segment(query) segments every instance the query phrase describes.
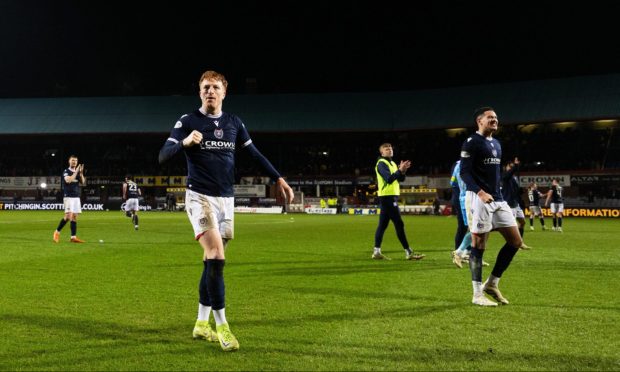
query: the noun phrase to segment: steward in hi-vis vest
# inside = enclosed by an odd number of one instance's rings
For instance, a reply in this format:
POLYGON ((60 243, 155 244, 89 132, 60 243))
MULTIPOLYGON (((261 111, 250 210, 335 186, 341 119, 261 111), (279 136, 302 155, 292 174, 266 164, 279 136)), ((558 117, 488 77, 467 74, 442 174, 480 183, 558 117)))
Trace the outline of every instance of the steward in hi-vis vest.
POLYGON ((400 189, 399 182, 405 181, 405 174, 412 164, 409 160, 401 161, 399 166, 392 160, 393 152, 392 146, 388 143, 384 143, 379 148, 380 155, 375 167, 377 182, 380 212, 379 224, 375 233, 375 244, 372 259, 390 259, 381 253, 381 245, 384 233, 391 219, 393 221, 399 241, 406 252, 406 260, 419 260, 426 256, 422 254, 414 254, 407 240, 402 219, 398 205, 398 197, 400 194, 400 189))
POLYGON ((377 162, 375 169, 377 177, 378 189, 378 196, 400 196, 400 190, 399 181, 404 181, 405 175, 400 172, 396 163, 389 158, 380 157, 377 162), (384 164, 386 165, 389 173, 388 177, 384 177, 381 173, 387 174, 385 172, 384 164), (378 171, 381 166, 382 172, 378 171))

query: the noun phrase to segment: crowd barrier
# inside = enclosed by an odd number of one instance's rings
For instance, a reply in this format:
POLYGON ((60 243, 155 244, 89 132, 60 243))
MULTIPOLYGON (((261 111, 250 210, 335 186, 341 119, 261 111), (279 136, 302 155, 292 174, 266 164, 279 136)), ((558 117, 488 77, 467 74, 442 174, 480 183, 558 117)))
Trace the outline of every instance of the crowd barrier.
MULTIPOLYGON (((565 217, 595 217, 616 218, 620 218, 620 208, 564 208, 563 215, 565 217)), ((541 208, 543 216, 548 217, 552 217, 551 213, 549 208, 541 208)), ((530 214, 529 208, 526 208, 524 212, 528 219, 530 214)))
MULTIPOLYGON (((34 210, 64 210, 63 203, 47 201, 19 201, 17 202, 0 202, 0 210, 13 210, 17 211, 34 210)), ((620 208, 565 208, 563 214, 566 217, 587 217, 620 218, 620 208)), ((82 211, 99 211, 120 210, 124 210, 124 203, 117 201, 102 203, 82 203, 82 211)), ((295 208, 288 208, 288 212, 294 213, 323 214, 333 215, 338 213, 337 208, 324 208, 308 206, 295 205, 295 208)), ((239 206, 234 208, 236 213, 261 213, 278 214, 283 212, 282 206, 262 207, 251 207, 239 206)), ((343 206, 341 213, 353 215, 375 215, 380 213, 380 209, 373 206, 363 207, 359 207, 343 206)), ((400 206, 400 209, 403 214, 432 214, 433 210, 430 206, 421 205, 419 206, 400 206)), ((552 217, 549 208, 540 208, 544 217, 552 217)), ((139 207, 141 211, 147 211, 154 210, 150 205, 142 204, 139 207)), ((529 218, 530 212, 527 207, 524 211, 525 215, 529 218)))
MULTIPOLYGON (((19 201, 17 202, 0 202, 0 210, 64 210, 64 204, 56 202, 36 201, 19 201)), ((120 210, 124 210, 125 203, 118 202, 100 203, 90 203, 82 203, 81 207, 83 211, 99 211, 120 210)), ((153 208, 149 205, 140 205, 139 208, 142 211, 147 211, 153 208)))

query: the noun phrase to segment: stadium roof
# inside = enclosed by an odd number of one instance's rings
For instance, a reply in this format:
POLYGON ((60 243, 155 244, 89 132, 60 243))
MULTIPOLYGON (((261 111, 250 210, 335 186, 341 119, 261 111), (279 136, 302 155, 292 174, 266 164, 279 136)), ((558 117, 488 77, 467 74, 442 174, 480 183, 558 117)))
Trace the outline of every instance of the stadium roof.
MULTIPOLYGON (((382 131, 468 127, 473 126, 472 114, 476 107, 489 105, 495 108, 503 124, 537 123, 607 119, 620 118, 620 74, 581 77, 402 92, 256 95, 230 95, 225 99, 224 110, 239 115, 251 132, 318 132, 341 131, 382 131)), ((129 133, 168 133, 180 115, 198 109, 200 102, 197 96, 5 99, 0 99, 0 134, 129 133)))

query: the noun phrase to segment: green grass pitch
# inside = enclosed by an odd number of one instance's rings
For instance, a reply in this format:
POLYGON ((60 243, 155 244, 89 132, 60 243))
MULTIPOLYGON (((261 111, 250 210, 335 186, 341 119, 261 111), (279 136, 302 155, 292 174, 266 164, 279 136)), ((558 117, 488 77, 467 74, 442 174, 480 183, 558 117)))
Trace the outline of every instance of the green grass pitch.
MULTIPOLYGON (((618 287, 620 268, 620 221, 608 219, 564 219, 564 234, 547 231, 526 231, 525 240, 534 249, 519 252, 499 284, 510 305, 494 308, 472 306, 470 270, 454 268, 449 257, 456 225, 454 217, 404 216, 408 237, 415 250, 428 255, 423 261, 405 261, 391 224, 386 233, 382 249, 393 261, 370 260, 377 216, 236 215, 235 240, 229 245, 225 270, 227 318, 242 347, 235 353, 224 353, 217 344, 193 340, 191 334, 197 311, 197 288, 202 269, 201 255, 185 213, 141 212, 140 231, 134 231, 130 221, 120 212, 86 212, 80 217, 78 234, 87 244, 69 244, 69 225, 64 228, 60 245, 52 242, 52 233, 62 216, 61 212, 0 212, 0 370, 620 370, 620 305, 618 287)), ((498 234, 493 232, 485 258, 492 266, 502 243, 498 234)), ((484 268, 485 279, 492 270, 484 268)))

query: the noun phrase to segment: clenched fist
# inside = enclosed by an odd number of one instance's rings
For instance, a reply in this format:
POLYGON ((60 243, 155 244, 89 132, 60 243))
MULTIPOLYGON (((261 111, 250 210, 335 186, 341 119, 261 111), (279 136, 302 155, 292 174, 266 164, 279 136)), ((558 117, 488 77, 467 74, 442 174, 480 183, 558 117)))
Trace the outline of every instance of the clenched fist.
POLYGON ((183 147, 190 147, 196 144, 199 144, 202 140, 202 133, 196 130, 193 130, 190 134, 190 135, 185 138, 182 142, 183 147))

